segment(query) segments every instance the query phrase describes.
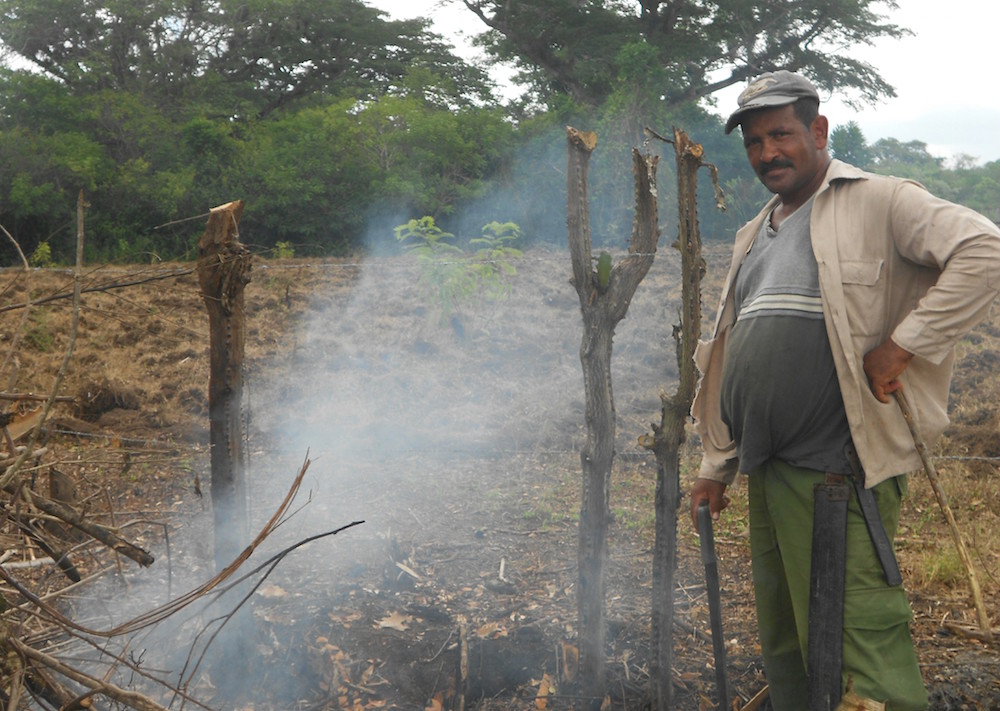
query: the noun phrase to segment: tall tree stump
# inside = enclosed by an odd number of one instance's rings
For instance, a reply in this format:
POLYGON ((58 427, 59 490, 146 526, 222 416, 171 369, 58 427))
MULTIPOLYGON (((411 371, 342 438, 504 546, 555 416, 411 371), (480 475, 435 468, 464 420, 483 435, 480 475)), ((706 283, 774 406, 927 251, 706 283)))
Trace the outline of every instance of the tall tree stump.
POLYGON ((680 451, 685 438, 685 429, 697 382, 694 353, 700 334, 701 306, 700 287, 705 265, 702 255, 697 213, 697 170, 704 166, 712 171, 718 207, 724 209, 715 166, 702 161, 703 147, 693 142, 684 131, 675 128, 673 141, 676 157, 678 194, 679 236, 674 245, 681 253, 682 283, 681 324, 674 328, 679 377, 678 388, 674 395, 661 394, 661 421, 652 434, 641 437, 639 443, 654 451, 657 463, 657 479, 655 497, 655 537, 653 559, 650 680, 652 711, 666 711, 672 707, 672 666, 675 574, 677 557, 677 512, 681 502, 680 479, 680 451))
POLYGON ((210 329, 210 364, 209 397, 211 478, 210 488, 214 515, 216 571, 220 571, 232 562, 247 544, 249 527, 241 410, 243 384, 242 375, 245 341, 244 287, 250 281, 251 259, 249 251, 238 241, 238 224, 243 208, 243 201, 234 201, 211 210, 204 234, 198 242, 198 278, 209 315, 210 329))
POLYGON ((610 368, 614 330, 618 322, 625 316, 636 288, 652 265, 658 238, 655 177, 658 158, 633 151, 636 209, 628 256, 612 267, 609 254, 602 254, 595 271, 591 250, 588 198, 588 174, 589 158, 596 144, 596 134, 568 128, 567 224, 574 285, 579 297, 583 322, 583 332, 580 354, 584 377, 587 437, 581 455, 583 485, 579 526, 578 617, 580 652, 579 676, 586 707, 599 708, 606 692, 605 645, 605 598, 610 476, 614 456, 615 416, 610 368))

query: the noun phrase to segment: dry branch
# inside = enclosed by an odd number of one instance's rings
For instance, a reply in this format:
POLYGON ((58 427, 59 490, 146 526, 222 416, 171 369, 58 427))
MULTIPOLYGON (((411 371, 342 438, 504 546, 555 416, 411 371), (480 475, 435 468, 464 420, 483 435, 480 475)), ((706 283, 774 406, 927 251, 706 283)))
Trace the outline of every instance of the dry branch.
MULTIPOLYGON (((48 400, 49 396, 43 395, 38 395, 30 393, 18 393, 0 392, 0 400, 12 401, 16 402, 25 401, 44 401, 48 400)), ((71 396, 57 396, 53 399, 57 402, 72 402, 76 399, 71 396)))
POLYGON ((633 151, 633 170, 636 197, 635 216, 628 256, 611 267, 609 254, 596 271, 593 267, 588 198, 588 161, 597 141, 596 134, 567 128, 567 224, 574 285, 579 297, 583 323, 580 355, 584 377, 587 437, 580 454, 583 479, 578 548, 578 615, 580 634, 580 676, 583 694, 594 708, 598 707, 605 694, 605 568, 607 557, 607 530, 610 517, 609 502, 610 476, 614 456, 615 416, 610 369, 614 329, 626 313, 636 289, 652 264, 659 235, 655 183, 657 158, 633 151))
POLYGON ((945 623, 943 628, 954 634, 979 641, 994 647, 999 646, 996 637, 992 634, 992 630, 984 630, 951 623, 945 623))
MULTIPOLYGON (((150 566, 154 561, 154 557, 147 551, 123 539, 115 530, 87 520, 82 514, 71 507, 43 496, 29 490, 30 501, 39 511, 54 517, 70 525, 119 553, 146 567, 150 566)), ((5 489, 10 493, 14 493, 14 487, 9 487, 5 489)))
POLYGON ((992 638, 992 630, 989 617, 986 611, 978 578, 949 503, 947 495, 943 488, 935 466, 929 454, 926 443, 915 422, 912 411, 902 391, 896 390, 894 395, 903 416, 907 424, 935 496, 945 518, 960 558, 965 568, 969 580, 981 636, 988 641, 992 638))
MULTIPOLYGON (((336 534, 363 522, 356 521, 334 530, 312 536, 286 548, 238 579, 229 580, 262 542, 282 524, 288 516, 310 462, 306 459, 282 502, 248 547, 222 571, 206 583, 177 599, 109 630, 94 630, 74 622, 29 590, 0 566, 0 577, 15 588, 28 602, 17 608, 8 605, 6 609, 29 613, 67 632, 107 639, 121 636, 158 624, 213 591, 218 596, 253 577, 259 578, 253 589, 259 586, 275 566, 291 552, 317 539, 336 534)), ((7 651, 8 669, 5 675, 7 682, 13 681, 13 672, 23 675, 29 687, 39 694, 57 697, 65 707, 67 698, 73 703, 97 694, 101 694, 124 706, 142 711, 165 708, 146 696, 117 686, 87 674, 59 659, 34 648, 23 640, 3 635, 8 626, 0 625, 0 651, 7 651), (46 669, 82 685, 89 691, 80 696, 74 696, 53 678, 46 676, 46 669), (11 662, 19 657, 23 662, 11 662), (38 686, 49 687, 47 691, 38 686)), ((182 690, 144 672, 120 657, 114 657, 118 664, 123 664, 136 673, 162 685, 196 705, 202 706, 182 690)), ((222 617, 228 620, 249 598, 252 590, 241 599, 235 610, 222 617)), ((105 655, 106 649, 95 644, 85 637, 80 637, 105 655)))
POLYGON ((127 690, 111 683, 86 674, 81 671, 62 662, 56 658, 33 648, 15 637, 8 637, 6 641, 17 653, 26 659, 42 665, 82 685, 115 701, 138 711, 169 711, 163 706, 146 696, 137 692, 127 690))
POLYGON ((92 707, 91 696, 93 692, 82 695, 73 693, 62 684, 55 679, 54 675, 39 664, 29 665, 25 675, 26 686, 32 693, 43 698, 54 706, 60 709, 88 709, 92 707))
MULTIPOLYGON (((81 288, 80 294, 100 292, 106 292, 118 289, 141 285, 157 281, 185 276, 194 273, 195 268, 184 268, 153 276, 113 282, 101 285, 81 288)), ((70 292, 54 294, 33 301, 11 304, 0 307, 0 313, 22 309, 31 306, 35 306, 66 299, 73 298, 74 294, 70 292)))
POLYGON ((77 624, 47 604, 9 575, 0 566, 0 577, 13 586, 19 593, 36 606, 46 618, 69 629, 97 637, 110 638, 144 629, 160 622, 211 592, 232 576, 257 548, 282 522, 296 496, 311 461, 306 459, 284 499, 273 515, 250 544, 227 566, 204 584, 162 606, 134 618, 108 630, 96 630, 77 624))

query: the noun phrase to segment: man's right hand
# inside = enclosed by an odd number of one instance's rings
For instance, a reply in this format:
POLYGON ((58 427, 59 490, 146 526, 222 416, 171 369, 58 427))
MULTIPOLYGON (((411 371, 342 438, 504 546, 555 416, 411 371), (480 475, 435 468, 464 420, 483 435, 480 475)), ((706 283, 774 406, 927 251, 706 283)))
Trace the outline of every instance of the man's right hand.
POLYGON ((717 520, 721 511, 729 505, 730 499, 725 494, 727 486, 725 483, 703 478, 697 478, 694 483, 690 492, 692 521, 696 529, 698 528, 697 517, 698 507, 702 501, 708 501, 711 515, 713 520, 717 520))

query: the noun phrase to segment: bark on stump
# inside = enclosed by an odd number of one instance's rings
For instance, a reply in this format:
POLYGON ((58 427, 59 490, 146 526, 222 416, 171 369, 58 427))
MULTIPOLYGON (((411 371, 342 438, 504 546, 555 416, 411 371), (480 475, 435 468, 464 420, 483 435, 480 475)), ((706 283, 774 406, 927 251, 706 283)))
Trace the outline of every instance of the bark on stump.
POLYGON ((583 323, 583 332, 580 354, 584 377, 587 436, 581 455, 583 485, 579 529, 578 618, 580 649, 579 675, 585 707, 599 708, 606 692, 605 645, 605 597, 610 474, 614 455, 615 416, 610 369, 614 328, 627 311, 635 290, 652 264, 658 238, 655 174, 658 158, 633 151, 636 209, 628 256, 602 274, 610 262, 595 271, 591 250, 588 199, 588 170, 590 154, 596 145, 596 134, 568 128, 567 223, 574 284, 580 300, 583 323))
POLYGON ((242 388, 242 370, 245 341, 244 287, 250 281, 251 253, 238 241, 238 224, 243 208, 243 201, 234 201, 211 210, 204 234, 198 242, 198 276, 210 323, 210 360, 209 401, 211 460, 211 492, 214 517, 216 570, 220 571, 236 558, 248 541, 247 489, 245 479, 245 457, 241 416, 242 388))
POLYGON ((701 145, 693 142, 684 131, 675 129, 673 143, 676 155, 678 190, 679 237, 673 246, 681 252, 682 284, 681 324, 673 329, 678 362, 679 384, 674 395, 661 394, 661 423, 653 426, 653 435, 641 438, 640 443, 653 450, 657 461, 657 480, 655 498, 655 536, 653 562, 650 680, 652 711, 664 711, 672 707, 672 660, 675 578, 677 555, 676 531, 678 510, 681 502, 680 479, 680 450, 685 438, 685 428, 697 383, 694 353, 700 334, 701 307, 700 286, 705 267, 702 255, 697 213, 697 170, 704 165, 712 170, 718 206, 724 209, 714 166, 702 162, 703 150, 701 145))

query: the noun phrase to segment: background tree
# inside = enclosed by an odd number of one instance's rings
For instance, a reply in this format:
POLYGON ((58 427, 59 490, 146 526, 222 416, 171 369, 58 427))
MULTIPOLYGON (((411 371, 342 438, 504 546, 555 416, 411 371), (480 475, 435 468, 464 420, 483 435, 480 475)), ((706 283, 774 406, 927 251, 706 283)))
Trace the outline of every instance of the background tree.
MULTIPOLYGON (((240 236, 254 249, 271 249, 279 240, 300 253, 342 253, 377 242, 394 249, 393 226, 427 215, 456 235, 476 235, 485 223, 517 221, 527 242, 562 243, 561 145, 565 125, 585 125, 600 132, 603 148, 594 159, 591 219, 595 245, 622 249, 631 221, 630 150, 645 141, 644 128, 687 130, 713 156, 732 201, 726 215, 701 205, 703 239, 727 239, 767 196, 749 167, 738 135, 724 136, 711 93, 763 70, 781 66, 803 70, 825 90, 847 90, 863 101, 893 93, 890 87, 843 49, 855 43, 904 33, 875 12, 875 0, 802 1, 665 0, 462 0, 490 28, 481 39, 495 58, 515 60, 531 90, 501 107, 481 67, 466 64, 421 20, 393 21, 360 0, 206 0, 195 3, 155 0, 138 4, 117 0, 0 0, 1 51, 19 59, 0 71, 0 218, 29 253, 44 242, 57 262, 70 259, 73 209, 80 188, 88 196, 88 260, 191 257, 199 223, 181 221, 238 196, 247 201, 240 236)), ((992 210, 996 171, 966 159, 948 166, 919 145, 888 139, 868 147, 873 168, 914 177, 940 194, 992 210)), ((834 152, 862 165, 863 135, 834 135, 834 152)), ((661 194, 659 207, 664 220, 676 220, 674 201, 661 194)), ((0 264, 15 258, 0 243, 0 264)), ((673 184, 673 159, 662 178, 673 184)))
MULTIPOLYGON (((358 0, 283 0, 279 2, 95 2, 91 0, 33 0, 0 3, 0 41, 34 68, 0 72, 0 154, 6 158, 0 170, 0 219, 27 250, 69 231, 76 192, 82 188, 91 202, 89 259, 134 258, 142 251, 162 257, 190 256, 194 238, 189 225, 156 230, 156 226, 196 215, 239 194, 248 201, 244 238, 266 247, 282 240, 340 252, 361 242, 365 219, 382 199, 391 210, 443 214, 481 189, 486 172, 496 169, 509 129, 491 96, 491 86, 482 70, 460 61, 423 20, 393 21, 358 0), (391 167, 354 157, 349 137, 368 144, 381 129, 383 142, 402 152, 391 167), (289 209, 310 206, 289 221, 289 209), (373 115, 392 112, 380 126, 373 115)), ((52 256, 66 258, 72 245, 56 238, 52 256)))
POLYGON ((528 85, 539 102, 548 105, 565 93, 583 106, 600 107, 614 91, 622 63, 629 60, 621 51, 630 44, 643 43, 650 49, 651 60, 664 79, 656 95, 669 106, 681 106, 771 69, 805 70, 822 89, 849 88, 869 102, 895 93, 872 66, 839 49, 885 37, 899 37, 906 33, 876 11, 881 8, 891 12, 897 3, 874 0, 642 0, 525 0, 513 3, 502 0, 463 0, 464 5, 491 29, 480 40, 496 58, 514 62, 520 71, 519 79, 528 85))
POLYGON ((868 168, 873 162, 873 156, 862 131, 855 121, 849 121, 847 124, 835 127, 830 133, 831 152, 833 157, 851 164, 860 168, 868 168))
POLYGON ((351 93, 371 99, 394 90, 412 70, 422 67, 447 80, 451 103, 489 102, 488 82, 482 70, 458 59, 440 37, 428 31, 429 20, 388 21, 383 13, 357 0, 219 0, 191 3, 162 0, 145 2, 78 0, 4 0, 0 2, 0 37, 8 49, 77 93, 99 90, 139 91, 159 101, 161 110, 190 111, 206 104, 228 116, 263 115, 315 94, 351 93))

